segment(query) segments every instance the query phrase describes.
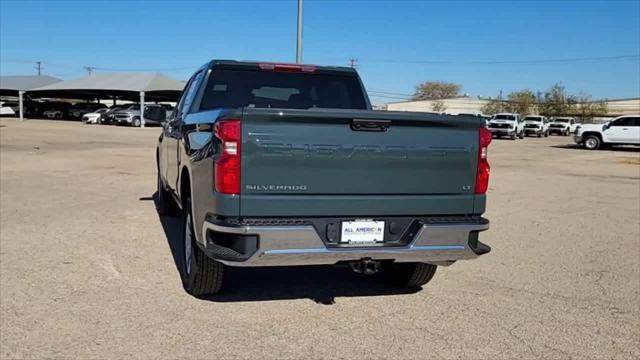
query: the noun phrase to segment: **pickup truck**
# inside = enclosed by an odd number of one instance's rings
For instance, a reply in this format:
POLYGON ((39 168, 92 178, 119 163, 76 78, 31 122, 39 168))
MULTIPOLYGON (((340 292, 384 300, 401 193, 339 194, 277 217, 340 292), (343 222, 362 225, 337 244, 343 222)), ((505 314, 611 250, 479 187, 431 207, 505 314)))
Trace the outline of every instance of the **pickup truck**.
POLYGON ((523 119, 524 123, 524 129, 525 135, 536 135, 539 137, 548 137, 549 133, 549 122, 547 118, 543 116, 532 115, 528 115, 523 119))
POLYGON ((491 117, 488 122, 488 128, 493 135, 499 137, 504 136, 508 136, 514 141, 517 137, 523 139, 525 135, 525 130, 524 123, 519 114, 511 113, 499 113, 491 117))
POLYGON ((581 126, 574 118, 570 117, 560 117, 554 119, 550 125, 549 130, 550 134, 556 134, 560 135, 567 136, 572 133, 576 133, 578 128, 581 126))
POLYGON ((627 116, 622 116, 604 124, 586 124, 581 126, 577 131, 574 137, 574 141, 578 144, 582 145, 587 149, 592 150, 596 150, 602 147, 610 145, 640 145, 640 115, 629 115, 627 116))
POLYGON ((190 78, 170 119, 163 124, 156 152, 157 174, 156 208, 161 215, 178 215, 182 217, 181 275, 185 289, 194 296, 213 294, 222 289, 225 266, 250 267, 336 264, 349 266, 358 273, 370 274, 382 271, 396 284, 412 287, 424 285, 432 279, 437 267, 450 265, 459 260, 476 258, 490 251, 490 247, 479 241, 479 233, 488 229, 490 223, 484 216, 489 177, 487 150, 492 137, 479 117, 401 112, 373 111, 359 76, 353 68, 214 60, 203 66, 190 78))

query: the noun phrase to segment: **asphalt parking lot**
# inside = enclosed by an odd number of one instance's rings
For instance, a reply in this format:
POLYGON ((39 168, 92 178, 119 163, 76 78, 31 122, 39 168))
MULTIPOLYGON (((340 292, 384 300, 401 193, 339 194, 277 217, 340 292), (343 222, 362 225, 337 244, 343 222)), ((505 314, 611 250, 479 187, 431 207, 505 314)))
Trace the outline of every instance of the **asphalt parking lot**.
POLYGON ((224 294, 204 300, 191 297, 182 288, 176 265, 178 219, 157 216, 152 198, 155 191, 154 147, 160 128, 135 129, 122 127, 82 125, 75 122, 0 120, 0 358, 232 358, 492 358, 640 358, 640 152, 636 149, 589 151, 573 148, 569 137, 529 138, 520 141, 494 140, 490 148, 492 171, 487 215, 493 227, 480 238, 494 249, 484 257, 439 269, 434 280, 422 290, 409 292, 391 288, 375 277, 362 277, 342 268, 324 267, 229 270, 230 282, 224 294))

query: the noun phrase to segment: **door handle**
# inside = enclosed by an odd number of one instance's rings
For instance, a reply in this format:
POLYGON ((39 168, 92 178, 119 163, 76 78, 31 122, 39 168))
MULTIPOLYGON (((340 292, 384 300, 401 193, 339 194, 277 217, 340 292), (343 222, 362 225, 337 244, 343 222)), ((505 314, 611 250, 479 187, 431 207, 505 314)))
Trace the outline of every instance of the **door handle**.
POLYGON ((627 131, 629 129, 627 128, 622 128, 623 131, 627 131))

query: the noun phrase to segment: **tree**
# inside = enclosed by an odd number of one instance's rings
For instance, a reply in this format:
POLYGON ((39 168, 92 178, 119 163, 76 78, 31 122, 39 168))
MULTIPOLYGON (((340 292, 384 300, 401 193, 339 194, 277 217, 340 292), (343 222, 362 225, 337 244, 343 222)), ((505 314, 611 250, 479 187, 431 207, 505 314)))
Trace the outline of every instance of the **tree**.
POLYGON ((444 102, 442 101, 434 101, 432 105, 432 111, 437 112, 444 112, 447 108, 444 102))
POLYGON ((541 115, 550 116, 564 116, 569 115, 573 112, 574 106, 576 102, 574 97, 567 95, 565 87, 560 83, 556 83, 546 92, 539 98, 541 115))
POLYGON ((505 106, 508 112, 516 113, 524 115, 531 114, 537 112, 537 102, 536 95, 530 90, 526 89, 524 90, 511 92, 507 97, 507 101, 505 106))
POLYGON ((459 96, 461 85, 449 82, 439 81, 428 81, 417 85, 412 100, 428 100, 449 98, 459 96))
POLYGON ((494 114, 502 112, 507 112, 523 114, 524 115, 533 113, 537 111, 537 99, 535 94, 531 90, 525 89, 527 90, 516 91, 509 93, 506 100, 505 100, 500 97, 491 101, 482 107, 481 111, 485 114, 494 114))
POLYGON ((606 101, 593 101, 591 95, 583 91, 578 94, 576 98, 576 109, 575 113, 582 121, 587 120, 593 119, 595 117, 602 116, 606 115, 608 111, 608 107, 606 101))
POLYGON ((491 115, 502 112, 506 112, 506 105, 503 99, 492 99, 486 104, 481 108, 481 113, 491 115))

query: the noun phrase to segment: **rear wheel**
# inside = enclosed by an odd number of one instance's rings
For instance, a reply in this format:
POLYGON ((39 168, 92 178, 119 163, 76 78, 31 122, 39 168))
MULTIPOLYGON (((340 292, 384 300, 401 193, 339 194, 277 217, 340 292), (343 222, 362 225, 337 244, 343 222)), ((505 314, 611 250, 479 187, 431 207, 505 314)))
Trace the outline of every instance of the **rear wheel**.
POLYGON ((223 264, 208 257, 199 247, 196 242, 193 224, 193 219, 190 199, 187 199, 183 212, 183 240, 184 245, 183 258, 183 266, 182 277, 185 290, 190 294, 196 296, 211 295, 220 291, 223 283, 224 268, 223 264))
POLYGON ((601 141, 600 140, 597 136, 593 135, 589 135, 585 138, 584 143, 584 147, 587 149, 591 150, 595 150, 599 149, 601 145, 601 141))
POLYGON ((422 286, 430 282, 435 274, 437 267, 436 265, 421 263, 397 263, 393 263, 387 264, 384 270, 390 282, 398 286, 407 287, 412 288, 422 286))

